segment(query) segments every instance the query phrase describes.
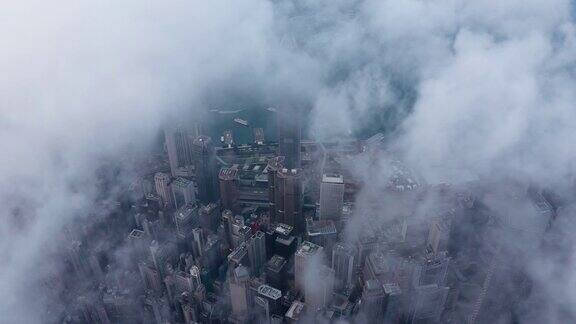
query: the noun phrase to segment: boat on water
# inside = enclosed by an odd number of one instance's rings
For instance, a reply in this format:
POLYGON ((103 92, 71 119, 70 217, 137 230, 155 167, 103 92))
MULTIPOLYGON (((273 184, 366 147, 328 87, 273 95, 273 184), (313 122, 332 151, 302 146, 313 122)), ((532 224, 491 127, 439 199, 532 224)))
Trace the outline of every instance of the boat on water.
POLYGON ((223 114, 221 115, 235 114, 239 113, 245 110, 245 109, 227 110, 211 109, 210 112, 214 113, 223 114))
POLYGON ((244 126, 249 126, 248 120, 247 122, 246 120, 239 118, 234 118, 234 122, 235 122, 244 126))

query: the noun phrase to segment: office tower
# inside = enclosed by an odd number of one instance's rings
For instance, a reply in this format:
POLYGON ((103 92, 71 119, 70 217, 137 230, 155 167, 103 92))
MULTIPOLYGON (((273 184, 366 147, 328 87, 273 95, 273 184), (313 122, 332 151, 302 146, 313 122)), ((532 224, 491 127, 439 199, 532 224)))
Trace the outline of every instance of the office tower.
POLYGON ((152 241, 149 248, 150 253, 149 255, 149 259, 154 267, 159 273, 162 278, 166 273, 166 264, 170 261, 176 250, 175 246, 171 244, 160 244, 156 241, 152 241))
POLYGON ((276 183, 277 178, 277 174, 283 167, 284 156, 278 156, 278 157, 270 158, 266 167, 265 171, 268 175, 269 208, 270 223, 275 223, 277 218, 276 211, 277 213, 277 201, 282 197, 280 196, 277 197, 277 191, 278 191, 276 183))
POLYGON ((282 167, 281 158, 270 159, 268 166, 269 178, 270 212, 271 223, 283 223, 291 226, 299 233, 303 232, 304 222, 302 218, 302 198, 303 200, 301 175, 299 171, 295 169, 288 170, 282 167))
POLYGON ((438 253, 435 257, 425 258, 422 262, 420 269, 419 267, 420 272, 419 276, 419 285, 424 285, 435 284, 441 287, 445 285, 449 266, 451 260, 446 251, 438 253))
POLYGON ((176 177, 180 176, 187 177, 193 176, 193 156, 192 145, 194 137, 193 133, 191 132, 180 129, 171 129, 169 130, 165 130, 165 140, 169 161, 172 176, 176 177))
POLYGON ((127 245, 129 249, 129 258, 132 262, 130 263, 135 264, 148 255, 149 241, 144 232, 140 230, 133 229, 126 239, 127 245))
POLYGON ((275 314, 273 314, 270 319, 270 324, 282 324, 283 322, 283 317, 279 315, 275 314))
POLYGON ((161 200, 162 208, 167 209, 172 209, 174 205, 173 199, 173 195, 170 186, 170 180, 171 182, 170 176, 164 173, 159 172, 155 174, 154 179, 156 191, 161 200))
POLYGON ((231 248, 235 248, 242 243, 247 241, 251 235, 251 231, 250 227, 246 226, 244 218, 240 215, 236 215, 232 220, 230 224, 231 248))
POLYGON ((232 231, 232 227, 234 220, 234 215, 232 211, 228 210, 224 210, 222 211, 221 220, 224 233, 224 238, 227 244, 230 248, 234 248, 233 243, 232 231))
POLYGON ((305 281, 304 289, 306 305, 313 311, 322 309, 328 306, 333 294, 334 282, 334 271, 330 268, 324 265, 321 265, 316 267, 311 267, 307 270, 308 272, 305 281))
POLYGON ((200 320, 198 303, 192 298, 188 298, 190 299, 186 302, 181 302, 181 306, 185 324, 190 324, 199 323, 200 320))
POLYGON ((237 321, 242 321, 248 318, 249 305, 248 290, 249 277, 249 273, 247 268, 243 266, 238 266, 232 270, 232 274, 230 278, 229 286, 230 290, 230 295, 232 306, 232 315, 233 319, 237 321))
POLYGON ((103 305, 99 303, 95 303, 91 300, 84 296, 80 296, 77 300, 82 313, 81 319, 82 317, 83 322, 90 323, 95 323, 110 324, 112 323, 109 318, 107 313, 103 305))
POLYGON ((209 230, 212 232, 216 232, 219 224, 219 208, 218 204, 214 203, 210 203, 206 205, 202 205, 199 209, 199 225, 204 229, 209 230))
POLYGON ((344 192, 344 183, 342 175, 328 175, 326 174, 322 176, 322 180, 320 188, 320 206, 319 215, 320 219, 339 219, 342 215, 344 192))
POLYGON ((187 179, 179 177, 172 181, 171 186, 172 191, 173 195, 174 208, 178 209, 186 205, 195 205, 195 191, 193 182, 187 179))
POLYGON ((384 293, 385 293, 384 323, 398 323, 402 315, 402 305, 403 299, 402 292, 400 288, 397 284, 393 283, 383 284, 384 293))
POLYGON ((440 287, 435 284, 420 286, 415 288, 415 297, 412 302, 410 313, 410 323, 417 323, 438 322, 443 311, 449 288, 447 287, 440 287))
POLYGON ((225 210, 230 210, 233 212, 238 212, 238 200, 239 196, 238 187, 238 181, 237 176, 238 170, 235 166, 230 168, 224 168, 220 170, 219 175, 219 181, 220 193, 222 208, 225 210))
POLYGON ((179 270, 168 273, 164 280, 168 297, 171 302, 177 301, 180 296, 184 293, 188 294, 193 293, 195 289, 194 285, 194 281, 190 274, 179 270))
POLYGON ((181 271, 175 271, 172 276, 174 285, 174 296, 179 296, 184 293, 193 294, 196 289, 196 281, 194 277, 189 273, 181 271))
POLYGON ((156 268, 152 265, 146 262, 140 262, 138 265, 139 271, 145 288, 154 291, 157 295, 161 295, 163 290, 162 282, 160 276, 160 274, 156 268))
POLYGON ((230 148, 234 145, 234 140, 233 135, 231 130, 225 130, 221 138, 222 143, 225 144, 225 147, 230 148))
POLYGON ((291 324, 300 323, 301 318, 303 318, 306 311, 305 312, 306 307, 305 304, 300 301, 297 300, 293 302, 288 310, 285 315, 287 322, 291 324))
POLYGON ((217 201, 217 168, 214 148, 210 137, 201 135, 195 139, 192 146, 195 169, 195 175, 198 191, 198 200, 203 203, 206 204, 217 201))
POLYGON ((304 241, 296 252, 295 257, 295 269, 294 267, 295 285, 297 290, 302 290, 305 285, 306 270, 307 272, 309 265, 313 258, 316 258, 316 260, 322 260, 323 255, 323 248, 313 243, 306 241, 304 241))
POLYGON ((335 286, 338 288, 347 288, 353 286, 354 282, 354 252, 351 246, 339 243, 334 246, 332 253, 332 268, 335 273, 335 286))
POLYGON ((130 296, 127 291, 121 291, 118 289, 109 289, 103 293, 102 302, 109 318, 112 323, 121 323, 140 322, 142 315, 137 301, 130 296))
POLYGON ((210 270, 214 270, 221 262, 222 257, 220 250, 220 241, 218 236, 214 234, 210 234, 207 238, 204 247, 201 258, 200 263, 204 269, 210 270))
POLYGON ((264 132, 262 128, 254 128, 253 131, 254 140, 254 144, 259 145, 263 145, 265 140, 264 132))
POLYGON ((337 231, 333 220, 319 220, 315 221, 310 218, 306 220, 306 239, 311 242, 324 247, 324 249, 329 256, 332 252, 332 248, 335 243, 337 239, 337 231))
POLYGON ((67 248, 67 259, 72 266, 75 274, 81 277, 88 275, 88 269, 87 259, 85 255, 85 249, 81 248, 83 246, 81 242, 76 240, 71 242, 71 244, 67 248))
POLYGON ((287 267, 287 262, 285 258, 279 255, 273 255, 267 263, 266 266, 266 279, 269 284, 274 287, 281 290, 285 288, 286 277, 287 267))
POLYGON ((384 289, 382 285, 378 280, 374 279, 370 279, 365 282, 364 288, 362 294, 362 309, 366 316, 368 323, 383 323, 383 317, 385 309, 385 293, 384 289))
POLYGON ((278 156, 285 156, 285 167, 291 169, 296 169, 300 168, 301 156, 301 121, 300 110, 296 108, 289 108, 285 107, 278 110, 277 114, 278 146, 278 156))
POLYGON ((195 228, 193 229, 192 230, 192 240, 193 238, 192 250, 196 259, 198 259, 202 256, 204 248, 206 242, 206 238, 204 232, 201 228, 195 228))
POLYGON ((176 228, 176 234, 180 239, 184 239, 190 236, 192 232, 192 229, 198 227, 199 223, 198 208, 196 205, 187 205, 177 210, 174 214, 174 221, 176 228))
POLYGON ((451 224, 451 220, 447 218, 436 217, 431 222, 429 230, 427 239, 426 248, 427 252, 435 255, 442 251, 446 250, 448 243, 450 232, 451 224))
POLYGON ((258 230, 248 241, 248 253, 250 264, 251 273, 256 276, 259 275, 262 267, 266 261, 266 245, 264 233, 258 230))
POLYGON ((235 248, 227 257, 229 264, 229 268, 233 269, 234 268, 241 265, 247 267, 249 266, 248 249, 247 245, 243 242, 235 248))
POLYGON ((258 296, 258 295, 253 298, 254 303, 254 307, 253 311, 254 315, 257 319, 257 322, 261 324, 270 324, 270 318, 271 314, 269 300, 262 296, 258 296))
POLYGON ((271 316, 279 310, 280 306, 280 299, 282 296, 282 292, 275 288, 265 284, 261 284, 257 290, 257 294, 254 299, 258 307, 257 307, 256 311, 257 317, 264 318, 264 323, 270 323, 271 316))

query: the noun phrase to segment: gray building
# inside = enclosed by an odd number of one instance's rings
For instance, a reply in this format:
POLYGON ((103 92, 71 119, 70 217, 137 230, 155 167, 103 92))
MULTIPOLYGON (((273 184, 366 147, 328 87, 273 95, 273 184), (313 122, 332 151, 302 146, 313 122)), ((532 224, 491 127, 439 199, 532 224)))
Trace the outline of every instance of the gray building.
POLYGON ((305 287, 305 281, 306 273, 309 264, 313 258, 322 258, 323 248, 320 246, 308 241, 304 241, 300 246, 297 251, 295 255, 295 269, 294 267, 295 283, 296 289, 301 290, 305 287))
POLYGON ((258 231, 249 239, 247 244, 248 248, 248 253, 251 271, 252 275, 256 275, 260 274, 262 268, 266 261, 266 244, 264 232, 258 231))
POLYGON ((320 204, 319 215, 320 219, 339 219, 342 215, 344 192, 344 181, 342 175, 329 175, 325 174, 322 178, 320 189, 320 204))
POLYGON ((271 159, 267 167, 268 171, 268 179, 270 202, 270 217, 272 223, 283 223, 291 226, 299 233, 303 232, 304 222, 302 218, 302 203, 303 197, 301 175, 300 171, 296 169, 288 169, 283 167, 282 156, 274 159, 271 159))
POLYGON ((192 132, 180 129, 171 129, 164 132, 165 138, 165 142, 172 176, 177 177, 181 176, 185 177, 189 177, 194 174, 192 144, 195 136, 192 132))
POLYGON ((159 172, 154 175, 154 180, 156 192, 160 198, 160 201, 163 208, 168 209, 172 209, 174 205, 173 196, 170 185, 171 179, 169 175, 164 173, 159 172))
POLYGON ((193 182, 187 179, 179 177, 174 180, 171 184, 171 186, 173 197, 174 208, 178 209, 186 205, 192 205, 196 203, 195 195, 195 191, 193 182))
POLYGON ((332 253, 332 268, 335 273, 335 286, 338 288, 345 288, 353 286, 354 282, 354 262, 355 258, 353 249, 349 246, 344 244, 339 243, 334 246, 332 253))
POLYGON ((278 109, 277 114, 278 146, 278 156, 285 156, 285 165, 287 168, 294 169, 300 168, 301 158, 301 121, 300 110, 296 108, 283 107, 278 109))
POLYGON ((205 204, 212 202, 216 202, 218 198, 218 192, 217 167, 214 147, 210 137, 201 135, 195 139, 192 146, 195 170, 195 176, 197 185, 198 193, 197 197, 199 201, 205 204))

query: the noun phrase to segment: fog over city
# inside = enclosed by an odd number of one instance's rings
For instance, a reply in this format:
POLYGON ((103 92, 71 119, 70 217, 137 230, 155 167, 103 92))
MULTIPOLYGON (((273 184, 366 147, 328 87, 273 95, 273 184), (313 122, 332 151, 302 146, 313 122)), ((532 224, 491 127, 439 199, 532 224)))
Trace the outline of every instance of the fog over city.
MULTIPOLYGON (((476 312, 458 304, 456 293, 449 293, 438 317, 418 322, 416 306, 406 306, 406 317, 389 323, 564 323, 576 322, 576 243, 572 235, 576 230, 576 3, 568 0, 337 0, 87 1, 59 2, 24 0, 5 3, 0 13, 0 187, 0 323, 83 323, 104 321, 74 317, 79 295, 97 304, 99 284, 72 273, 67 251, 73 241, 87 241, 103 250, 102 277, 121 277, 136 267, 136 274, 123 284, 142 290, 138 262, 131 262, 135 247, 121 242, 133 229, 110 225, 108 217, 124 217, 115 207, 130 196, 128 206, 141 204, 132 189, 148 176, 148 164, 164 162, 159 171, 176 178, 200 178, 176 175, 168 162, 170 151, 166 130, 176 126, 206 129, 216 124, 213 110, 245 109, 263 115, 266 107, 302 122, 302 143, 335 143, 335 152, 318 159, 313 152, 302 172, 304 190, 300 225, 292 223, 298 247, 311 236, 303 214, 320 223, 322 206, 320 183, 332 160, 346 182, 345 206, 352 206, 342 222, 335 219, 339 242, 356 247, 366 238, 403 230, 402 244, 378 241, 388 248, 386 259, 427 244, 428 229, 410 244, 410 222, 428 224, 450 209, 450 239, 445 247, 457 268, 470 259, 487 257, 473 267, 489 267, 487 278, 498 277, 500 293, 479 292, 476 312), (533 206, 544 200, 551 212, 545 217, 533 206), (353 154, 342 153, 353 140, 363 147, 353 154), (396 184, 397 174, 410 175, 408 184, 396 184), (380 133, 376 146, 368 139, 380 133), (474 199, 474 209, 461 206, 474 199), (455 199, 460 207, 447 207, 455 199), (104 233, 117 235, 117 242, 104 233)), ((307 304, 299 322, 370 323, 367 270, 357 269, 360 278, 347 285, 351 313, 323 318, 330 308, 327 301, 315 302, 334 280, 332 255, 329 251, 322 258, 310 257, 302 277, 276 287, 267 276, 264 282, 283 293, 298 292, 291 302, 307 304)), ((241 323, 249 317, 263 323, 278 323, 271 316, 239 314, 232 295, 248 267, 241 263, 213 269, 214 288, 206 288, 221 300, 224 317, 213 323, 241 323)), ((208 323, 200 309, 195 321, 175 314, 180 304, 169 300, 170 313, 164 323, 208 323)), ((298 251, 287 255, 288 276, 298 276, 298 251)), ((219 167, 236 165, 223 149, 216 152, 219 167)), ((148 319, 125 319, 108 314, 110 323, 149 323, 148 319)), ((205 237, 220 236, 225 226, 218 224, 205 237)), ((236 251, 241 243, 223 243, 221 250, 236 251)), ((159 191, 160 216, 169 213, 159 191)), ((155 241, 164 236, 177 225, 166 225, 155 241)), ((354 267, 363 267, 363 257, 355 254, 354 267)), ((209 268, 198 257, 193 266, 209 268)), ((261 272, 250 267, 250 280, 261 272)), ((147 232, 137 220, 133 228, 147 232)), ((253 209, 270 217, 266 208, 253 209)), ((280 323, 296 323, 286 316, 280 323)))

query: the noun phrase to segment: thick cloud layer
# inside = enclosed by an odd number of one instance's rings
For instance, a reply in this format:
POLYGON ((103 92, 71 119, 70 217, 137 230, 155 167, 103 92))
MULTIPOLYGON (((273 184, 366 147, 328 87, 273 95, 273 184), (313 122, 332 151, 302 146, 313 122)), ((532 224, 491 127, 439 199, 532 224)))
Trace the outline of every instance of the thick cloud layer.
MULTIPOLYGON (((429 181, 463 181, 462 172, 483 177, 516 175, 549 186, 570 186, 575 155, 572 142, 575 137, 576 37, 573 20, 573 4, 567 0, 536 1, 393 0, 377 1, 227 1, 83 1, 60 3, 26 0, 7 4, 0 13, 0 148, 4 158, 0 166, 0 316, 0 322, 41 322, 42 310, 37 279, 43 278, 54 267, 51 248, 61 240, 61 228, 75 218, 87 216, 96 194, 93 176, 102 158, 126 159, 147 149, 162 124, 179 115, 193 121, 210 103, 229 104, 226 98, 230 93, 262 105, 288 101, 313 106, 311 123, 314 136, 325 139, 376 130, 396 131, 391 144, 429 181)), ((555 268, 554 263, 539 273, 545 281, 555 268)), ((570 301, 576 301, 573 295, 563 291, 570 301)))

